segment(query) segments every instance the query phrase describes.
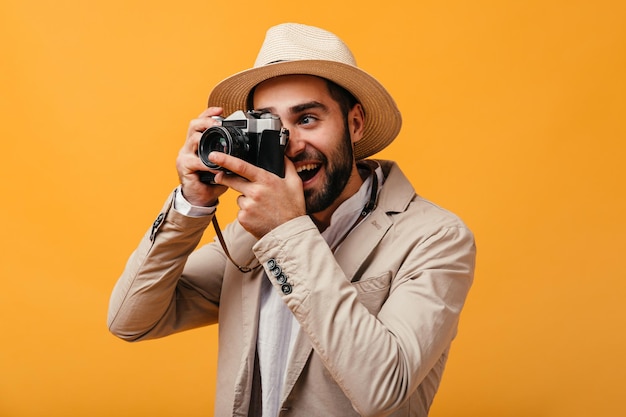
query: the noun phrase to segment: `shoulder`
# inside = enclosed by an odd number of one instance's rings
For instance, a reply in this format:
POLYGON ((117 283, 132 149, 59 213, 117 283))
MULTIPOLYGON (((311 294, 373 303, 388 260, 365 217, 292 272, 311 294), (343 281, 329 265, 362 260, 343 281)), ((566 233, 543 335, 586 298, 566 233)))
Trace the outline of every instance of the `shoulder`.
POLYGON ((438 229, 450 227, 468 229, 465 224, 458 215, 425 198, 418 195, 410 181, 395 162, 391 161, 379 160, 378 162, 383 170, 385 180, 379 198, 378 209, 384 210, 394 223, 400 223, 412 229, 417 228, 438 229))

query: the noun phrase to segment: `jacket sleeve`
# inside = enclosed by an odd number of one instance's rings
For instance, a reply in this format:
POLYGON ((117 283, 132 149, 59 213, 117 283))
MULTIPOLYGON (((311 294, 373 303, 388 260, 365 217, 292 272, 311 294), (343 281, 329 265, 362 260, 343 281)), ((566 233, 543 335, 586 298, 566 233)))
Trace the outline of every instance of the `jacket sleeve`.
MULTIPOLYGON (((309 219, 301 218, 292 221, 289 227, 279 227, 257 243, 254 250, 271 278, 276 265, 280 266, 280 272, 287 277, 286 284, 270 278, 312 343, 314 350, 359 414, 364 416, 385 415, 400 407, 424 379, 449 346, 456 333, 458 318, 473 279, 475 248, 472 234, 461 222, 431 229, 426 233, 420 229, 411 242, 404 233, 402 241, 382 241, 381 245, 394 246, 393 251, 403 253, 398 268, 389 272, 392 276, 388 296, 376 314, 366 308, 359 300, 359 294, 339 266, 330 250, 309 219)), ((371 262, 384 266, 387 259, 378 259, 371 262)))
POLYGON ((110 300, 107 320, 109 329, 113 334, 125 340, 132 341, 161 337, 173 333, 216 322, 221 284, 224 265, 224 257, 218 245, 210 244, 203 248, 202 256, 194 251, 213 216, 187 217, 172 209, 173 192, 150 229, 146 232, 139 245, 130 257, 122 274, 114 287, 110 300))

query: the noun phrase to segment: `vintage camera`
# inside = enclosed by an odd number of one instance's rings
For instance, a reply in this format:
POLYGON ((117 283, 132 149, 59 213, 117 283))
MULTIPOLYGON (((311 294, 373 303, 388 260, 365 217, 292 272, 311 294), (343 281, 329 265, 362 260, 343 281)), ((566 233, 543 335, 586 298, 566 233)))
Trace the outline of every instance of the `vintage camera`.
MULTIPOLYGON (((251 111, 245 112, 238 110, 221 121, 221 125, 212 127, 204 131, 199 142, 198 155, 202 162, 208 167, 215 170, 229 171, 209 161, 208 156, 213 151, 222 152, 237 157, 284 178, 284 152, 288 141, 289 133, 287 129, 283 128, 279 117, 273 113, 251 111)), ((198 175, 203 183, 212 184, 214 179, 214 173, 199 170, 198 175)))

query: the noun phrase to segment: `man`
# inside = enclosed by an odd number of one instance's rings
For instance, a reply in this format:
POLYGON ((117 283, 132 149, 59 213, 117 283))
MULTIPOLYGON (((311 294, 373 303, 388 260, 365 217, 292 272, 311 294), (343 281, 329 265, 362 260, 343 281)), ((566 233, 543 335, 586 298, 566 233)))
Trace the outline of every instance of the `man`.
POLYGON ((219 353, 215 416, 426 416, 437 389, 462 307, 473 278, 475 253, 473 235, 456 216, 419 197, 394 162, 364 160, 389 145, 400 130, 401 117, 390 94, 372 77, 355 66, 351 52, 336 36, 318 28, 286 23, 269 30, 254 67, 224 80, 211 92, 208 109, 190 123, 189 133, 176 161, 180 183, 129 261, 112 294, 108 322, 111 332, 126 340, 142 340, 219 322, 219 353), (284 178, 222 151, 209 153, 210 162, 223 169, 210 170, 197 156, 198 143, 203 131, 220 123, 215 117, 246 108, 277 115, 290 134, 286 149, 284 178), (205 229, 213 221, 219 196, 229 188, 238 191, 238 217, 215 242, 195 249, 205 229), (199 181, 198 171, 213 171, 215 185, 199 181))

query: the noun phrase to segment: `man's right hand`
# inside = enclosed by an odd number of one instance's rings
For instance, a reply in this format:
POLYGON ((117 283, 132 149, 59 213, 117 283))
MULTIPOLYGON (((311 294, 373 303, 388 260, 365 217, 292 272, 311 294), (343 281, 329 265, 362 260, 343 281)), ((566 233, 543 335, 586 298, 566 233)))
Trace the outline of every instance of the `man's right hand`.
POLYGON ((219 121, 211 117, 221 115, 223 110, 219 107, 210 107, 203 112, 195 119, 190 122, 186 140, 184 145, 180 150, 176 162, 176 166, 184 198, 191 204, 197 206, 211 206, 217 204, 218 197, 224 193, 228 188, 222 185, 209 185, 200 181, 197 171, 216 171, 208 169, 201 161, 197 154, 199 141, 204 131, 213 126, 219 125, 219 121))

